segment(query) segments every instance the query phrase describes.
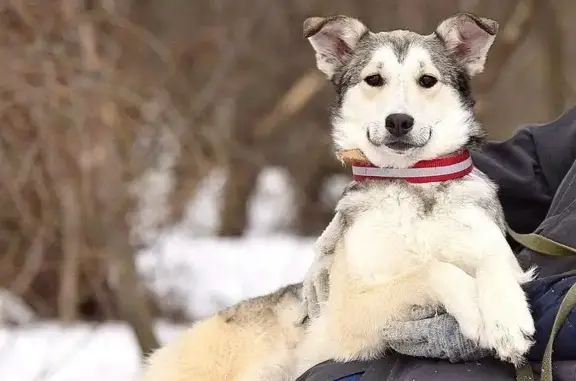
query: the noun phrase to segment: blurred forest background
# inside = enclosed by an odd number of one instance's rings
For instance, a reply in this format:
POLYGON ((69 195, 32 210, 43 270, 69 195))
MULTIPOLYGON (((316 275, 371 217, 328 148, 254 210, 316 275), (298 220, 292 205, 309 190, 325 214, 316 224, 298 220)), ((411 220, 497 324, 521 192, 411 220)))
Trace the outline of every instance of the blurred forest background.
POLYGON ((576 101, 576 12, 576 1, 566 0, 197 0, 0 0, 0 285, 3 293, 25 304, 36 316, 64 321, 122 319, 132 323, 143 349, 156 345, 150 326, 152 319, 161 312, 140 281, 134 262, 135 251, 150 244, 150 237, 135 232, 135 223, 169 227, 182 219, 189 201, 201 180, 215 168, 226 168, 217 236, 239 237, 245 234, 248 208, 260 171, 271 166, 285 168, 293 185, 295 218, 288 232, 297 236, 317 236, 329 221, 332 206, 322 201, 322 190, 330 176, 346 173, 330 151, 328 110, 333 92, 315 66, 313 51, 302 35, 302 22, 306 17, 345 14, 358 17, 374 30, 407 29, 429 34, 441 20, 462 9, 498 20, 501 30, 488 57, 486 72, 474 79, 478 114, 493 139, 507 138, 523 123, 543 122, 556 118, 576 101), (171 180, 165 207, 143 222, 139 212, 144 178, 153 171, 170 172, 171 180))

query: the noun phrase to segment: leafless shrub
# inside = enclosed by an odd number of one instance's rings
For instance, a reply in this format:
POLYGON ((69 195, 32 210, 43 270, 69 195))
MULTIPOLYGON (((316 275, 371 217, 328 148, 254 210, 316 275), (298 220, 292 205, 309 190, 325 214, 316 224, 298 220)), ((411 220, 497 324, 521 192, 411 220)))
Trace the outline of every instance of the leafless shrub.
POLYGON ((125 302, 128 297, 137 300, 142 291, 135 273, 132 257, 134 242, 130 242, 131 219, 135 216, 137 199, 130 187, 148 170, 156 166, 168 155, 177 154, 177 142, 185 126, 182 110, 175 105, 167 81, 176 75, 171 53, 149 33, 128 21, 129 2, 111 0, 87 3, 72 0, 27 2, 12 0, 0 8, 0 58, 4 65, 0 77, 0 184, 0 285, 25 298, 41 316, 59 317, 68 321, 80 318, 113 318, 138 315, 145 316, 146 311, 130 312, 126 308, 139 308, 146 303, 125 302), (140 60, 154 55, 161 65, 154 65, 155 76, 151 76, 140 60))

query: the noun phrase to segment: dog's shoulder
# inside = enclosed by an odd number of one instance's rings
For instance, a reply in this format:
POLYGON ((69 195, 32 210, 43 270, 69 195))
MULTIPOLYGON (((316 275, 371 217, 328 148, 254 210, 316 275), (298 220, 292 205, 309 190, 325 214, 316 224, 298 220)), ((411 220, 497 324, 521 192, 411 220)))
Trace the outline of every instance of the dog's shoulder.
POLYGON ((483 212, 504 231, 505 227, 504 215, 502 207, 498 197, 498 188, 495 182, 490 179, 486 174, 476 169, 470 175, 461 180, 457 181, 452 184, 453 189, 447 194, 452 204, 459 205, 460 208, 472 208, 483 212))
POLYGON ((369 182, 362 182, 352 181, 347 184, 343 191, 341 196, 337 203, 335 210, 341 217, 342 228, 344 229, 350 225, 357 214, 369 210, 371 206, 366 196, 374 186, 369 182))

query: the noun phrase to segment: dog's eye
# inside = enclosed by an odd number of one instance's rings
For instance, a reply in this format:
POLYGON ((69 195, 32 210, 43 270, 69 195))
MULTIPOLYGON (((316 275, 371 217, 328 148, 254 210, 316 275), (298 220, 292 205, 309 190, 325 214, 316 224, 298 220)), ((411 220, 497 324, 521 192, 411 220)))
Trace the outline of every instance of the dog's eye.
POLYGON ((424 75, 420 77, 418 81, 419 85, 424 88, 429 88, 433 87, 438 81, 437 78, 434 77, 430 75, 424 75))
POLYGON ((375 74, 373 75, 368 76, 363 80, 370 86, 375 87, 379 87, 383 85, 384 84, 384 80, 382 76, 379 74, 375 74))

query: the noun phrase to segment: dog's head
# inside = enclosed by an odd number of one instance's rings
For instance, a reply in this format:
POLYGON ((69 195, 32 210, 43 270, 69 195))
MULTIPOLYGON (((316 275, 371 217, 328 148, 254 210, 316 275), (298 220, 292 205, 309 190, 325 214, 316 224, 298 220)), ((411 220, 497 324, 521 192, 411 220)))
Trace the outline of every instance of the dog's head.
POLYGON ((304 34, 315 50, 318 68, 327 75, 336 88, 337 97, 333 110, 333 136, 337 149, 360 149, 373 164, 380 166, 408 166, 419 160, 429 159, 448 154, 482 138, 485 134, 474 118, 473 101, 470 88, 470 78, 483 70, 488 51, 494 40, 499 26, 495 21, 466 13, 460 13, 440 23, 435 32, 429 35, 420 35, 409 31, 373 32, 357 19, 345 16, 313 17, 304 21, 304 34))

